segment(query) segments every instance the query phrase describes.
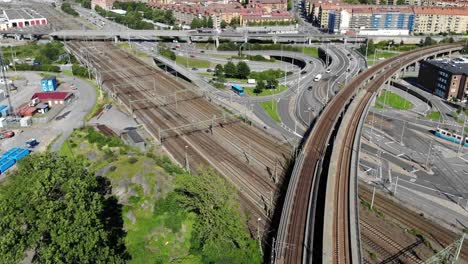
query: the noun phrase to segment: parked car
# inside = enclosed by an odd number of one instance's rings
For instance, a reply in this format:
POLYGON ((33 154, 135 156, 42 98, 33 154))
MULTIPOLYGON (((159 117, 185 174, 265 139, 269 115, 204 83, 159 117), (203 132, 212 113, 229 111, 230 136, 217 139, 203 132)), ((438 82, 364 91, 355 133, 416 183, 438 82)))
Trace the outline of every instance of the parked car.
POLYGON ((327 69, 326 72, 326 73, 330 73, 331 71, 331 69, 327 69))
POLYGON ((199 69, 195 68, 192 68, 192 71, 197 71, 199 69))
POLYGON ((14 136, 16 134, 13 131, 9 130, 3 130, 5 131, 1 131, 1 136, 4 138, 10 138, 14 136))
POLYGON ((33 148, 39 144, 39 142, 35 139, 30 139, 25 142, 27 148, 33 148))
POLYGON ((214 70, 210 69, 205 70, 208 72, 214 72, 214 70))

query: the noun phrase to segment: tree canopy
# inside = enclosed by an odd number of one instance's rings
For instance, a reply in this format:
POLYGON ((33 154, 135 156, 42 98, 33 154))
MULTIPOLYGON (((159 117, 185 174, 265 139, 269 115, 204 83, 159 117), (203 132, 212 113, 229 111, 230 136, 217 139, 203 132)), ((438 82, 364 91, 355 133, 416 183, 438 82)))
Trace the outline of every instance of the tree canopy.
POLYGON ((109 195, 110 191, 109 184, 105 179, 96 177, 83 166, 82 162, 70 158, 48 154, 33 155, 20 161, 17 170, 12 173, 0 189, 0 246, 0 263, 16 263, 25 258, 25 252, 30 251, 34 253, 33 261, 39 263, 122 263, 128 258, 123 241, 121 210, 115 199, 109 195))
POLYGON ((241 79, 245 79, 249 76, 250 72, 250 68, 249 67, 245 62, 241 61, 237 63, 237 75, 236 77, 241 79))

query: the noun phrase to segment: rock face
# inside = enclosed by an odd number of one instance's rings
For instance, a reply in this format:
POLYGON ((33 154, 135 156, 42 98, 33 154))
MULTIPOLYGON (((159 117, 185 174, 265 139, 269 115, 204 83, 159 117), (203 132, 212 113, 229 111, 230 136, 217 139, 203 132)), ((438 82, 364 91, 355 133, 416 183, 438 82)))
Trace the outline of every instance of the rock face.
POLYGON ((132 210, 129 210, 126 215, 126 217, 130 220, 132 224, 135 224, 136 222, 136 218, 132 210))

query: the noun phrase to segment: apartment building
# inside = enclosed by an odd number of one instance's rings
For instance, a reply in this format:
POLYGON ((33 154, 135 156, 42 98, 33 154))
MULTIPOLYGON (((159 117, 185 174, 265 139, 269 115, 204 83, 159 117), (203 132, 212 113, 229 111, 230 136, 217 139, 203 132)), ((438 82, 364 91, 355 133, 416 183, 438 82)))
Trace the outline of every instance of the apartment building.
POLYGON ((336 32, 344 33, 348 30, 359 31, 372 30, 376 31, 381 30, 387 34, 392 31, 399 35, 410 34, 414 33, 431 34, 445 33, 453 32, 461 34, 466 33, 468 29, 468 7, 437 7, 433 6, 429 7, 391 6, 363 5, 353 5, 337 3, 314 3, 312 10, 312 19, 318 26, 331 32, 336 32))
POLYGON ((466 33, 468 29, 468 7, 443 8, 439 7, 414 7, 415 20, 414 33, 431 34, 435 34, 447 32, 453 32, 461 34, 466 33))

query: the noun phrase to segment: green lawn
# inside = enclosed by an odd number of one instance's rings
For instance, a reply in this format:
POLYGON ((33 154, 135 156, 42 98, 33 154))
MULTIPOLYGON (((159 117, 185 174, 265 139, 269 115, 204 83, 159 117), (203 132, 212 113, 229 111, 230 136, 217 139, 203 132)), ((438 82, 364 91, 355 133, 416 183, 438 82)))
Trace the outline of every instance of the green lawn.
POLYGON ((396 94, 386 90, 383 90, 377 98, 377 100, 385 105, 386 105, 399 110, 408 110, 412 108, 413 104, 409 101, 396 94))
POLYGON ((244 91, 250 96, 263 96, 274 95, 280 93, 288 88, 288 86, 284 85, 280 85, 279 84, 278 89, 266 89, 262 90, 262 92, 258 94, 254 93, 254 87, 244 87, 244 91))
POLYGON ((303 47, 302 50, 303 53, 309 55, 313 57, 318 58, 318 48, 314 47, 303 47))
POLYGON ((398 53, 392 52, 391 52, 380 51, 375 53, 375 62, 374 59, 374 54, 368 54, 367 58, 368 64, 369 65, 375 64, 379 62, 394 56, 398 55, 398 53), (382 58, 384 59, 381 59, 382 58))
POLYGON ((278 105, 277 101, 273 101, 273 104, 271 101, 267 101, 265 102, 261 102, 259 103, 261 107, 265 110, 270 117, 277 122, 280 123, 281 121, 278 114, 278 105))
POLYGON ((440 120, 441 118, 441 113, 437 111, 432 111, 434 112, 431 112, 427 114, 426 113, 426 118, 433 120, 440 120))
POLYGON ((208 61, 194 58, 182 56, 176 56, 176 63, 188 68, 209 68, 211 67, 211 63, 208 61))

